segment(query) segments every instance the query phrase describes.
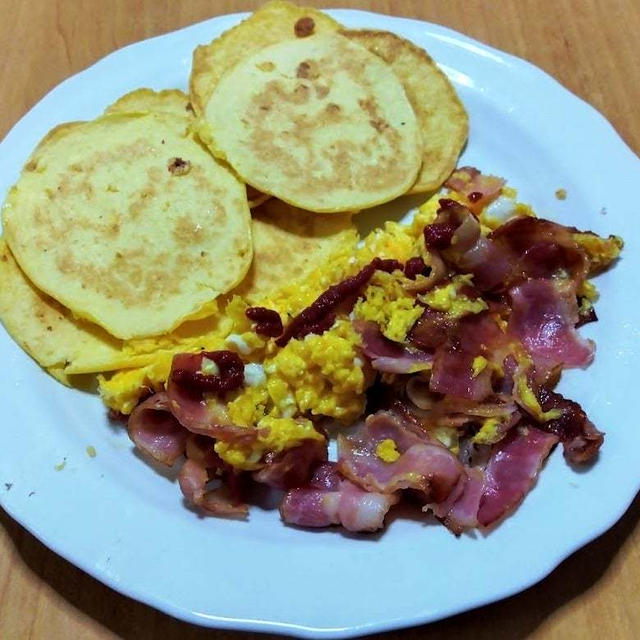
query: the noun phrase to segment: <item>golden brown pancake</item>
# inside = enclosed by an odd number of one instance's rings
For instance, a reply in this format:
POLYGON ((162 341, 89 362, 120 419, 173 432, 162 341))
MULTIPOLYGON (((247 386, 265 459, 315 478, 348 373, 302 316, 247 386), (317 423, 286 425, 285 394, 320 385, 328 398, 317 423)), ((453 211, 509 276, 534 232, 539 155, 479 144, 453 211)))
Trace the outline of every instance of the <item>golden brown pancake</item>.
POLYGON ((208 44, 199 46, 194 50, 192 67, 189 84, 191 102, 196 113, 200 115, 223 74, 243 59, 263 48, 282 41, 310 35, 338 30, 341 25, 325 14, 313 8, 299 7, 292 3, 280 0, 273 0, 263 5, 246 19, 208 44))
POLYGON ((340 32, 352 41, 366 48, 386 62, 402 83, 417 118, 422 140, 422 165, 415 183, 409 193, 419 193, 432 191, 440 187, 451 173, 468 136, 468 118, 465 110, 449 80, 425 51, 407 40, 386 31, 360 30, 344 30, 340 32))
POLYGON ((215 155, 227 161, 247 184, 302 209, 317 212, 355 211, 389 201, 406 192, 414 183, 422 161, 422 145, 415 115, 402 85, 388 65, 375 55, 338 34, 330 33, 282 42, 263 49, 242 61, 221 78, 206 106, 204 121, 198 132, 215 155))
POLYGON ((114 336, 125 339, 166 333, 187 319, 209 314, 212 301, 242 280, 251 263, 252 249, 249 214, 244 187, 230 171, 214 160, 190 134, 184 118, 168 113, 106 115, 92 122, 60 128, 46 138, 29 159, 16 185, 11 190, 3 208, 3 224, 6 241, 23 271, 37 287, 70 309, 74 315, 97 323, 114 336))

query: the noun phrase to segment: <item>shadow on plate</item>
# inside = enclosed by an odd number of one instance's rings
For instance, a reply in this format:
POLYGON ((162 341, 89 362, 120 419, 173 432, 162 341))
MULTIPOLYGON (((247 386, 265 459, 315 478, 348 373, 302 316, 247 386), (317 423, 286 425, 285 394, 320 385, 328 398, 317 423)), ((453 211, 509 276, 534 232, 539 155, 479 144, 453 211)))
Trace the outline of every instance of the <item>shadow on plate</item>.
MULTIPOLYGON (((482 640, 518 640, 528 637, 554 612, 589 590, 607 571, 618 551, 632 533, 640 520, 640 496, 638 496, 620 521, 602 536, 568 558, 543 581, 520 594, 497 603, 438 622, 416 628, 370 636, 379 640, 391 640, 398 637, 404 640, 438 640, 448 638, 482 640)), ((254 637, 275 638, 279 636, 205 629, 179 621, 119 594, 92 578, 49 550, 0 509, 0 523, 10 538, 21 559, 32 572, 72 606, 121 638, 128 640, 149 640, 160 637, 166 640, 201 640, 214 638, 218 640, 248 640, 254 637)), ((23 620, 24 628, 14 630, 22 637, 27 636, 33 621, 25 615, 23 620)), ((460 576, 462 586, 465 576, 460 576)))

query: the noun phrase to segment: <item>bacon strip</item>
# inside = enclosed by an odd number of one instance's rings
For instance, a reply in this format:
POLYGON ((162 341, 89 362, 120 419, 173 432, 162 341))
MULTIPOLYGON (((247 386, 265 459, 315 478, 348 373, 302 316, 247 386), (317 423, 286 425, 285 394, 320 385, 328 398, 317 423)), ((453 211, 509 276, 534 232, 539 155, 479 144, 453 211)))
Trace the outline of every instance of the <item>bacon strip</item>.
POLYGON ((488 239, 481 235, 479 223, 469 209, 455 200, 441 198, 439 202, 440 206, 435 222, 423 229, 427 248, 440 250, 443 258, 460 272, 473 274, 475 286, 483 292, 496 288, 508 275, 511 267, 507 252, 488 239))
POLYGON ((460 535, 464 531, 478 526, 477 516, 484 485, 484 471, 479 467, 466 468, 457 485, 448 498, 441 504, 430 504, 423 507, 423 511, 432 510, 435 516, 442 521, 445 526, 456 535, 460 535))
POLYGON ((456 322, 449 317, 446 313, 426 307, 422 315, 416 322, 409 332, 407 338, 410 343, 422 350, 434 350, 440 345, 447 341, 455 328, 456 322))
POLYGON ((504 517, 517 506, 533 485, 538 472, 551 449, 558 441, 557 436, 545 432, 531 426, 513 428, 502 441, 493 446, 491 456, 485 472, 485 482, 478 512, 478 522, 485 527, 504 517))
POLYGON ((430 382, 430 391, 456 396, 479 402, 485 399, 492 393, 491 380, 491 369, 487 367, 477 375, 473 375, 473 366, 474 356, 467 352, 446 348, 442 348, 437 350, 435 355, 430 382))
POLYGON ((204 467, 193 460, 189 459, 185 462, 180 471, 178 478, 180 488, 187 502, 199 508, 207 514, 218 516, 237 517, 246 517, 248 510, 248 505, 236 502, 230 494, 229 488, 224 485, 216 489, 205 490, 205 486, 209 479, 207 471, 204 467))
POLYGON ((567 274, 577 286, 586 277, 589 266, 586 254, 577 244, 572 231, 568 228, 548 220, 527 216, 520 216, 506 222, 489 234, 488 240, 510 258, 511 269, 509 276, 503 282, 506 287, 515 285, 527 278, 552 278, 559 273, 567 274))
POLYGON ((356 433, 348 437, 338 436, 338 469, 347 478, 366 490, 390 494, 402 489, 410 488, 421 492, 429 502, 439 503, 445 500, 458 482, 463 471, 462 466, 449 450, 436 441, 432 441, 414 424, 401 418, 397 415, 384 410, 369 417, 356 433), (377 446, 386 439, 392 440, 400 456, 394 462, 386 462, 377 455, 377 446))
POLYGON ((541 370, 548 370, 560 365, 567 368, 576 367, 586 368, 591 362, 594 354, 594 346, 592 342, 581 338, 575 329, 578 318, 578 309, 573 287, 560 291, 557 284, 549 280, 533 279, 510 289, 509 294, 512 301, 512 311, 508 326, 508 332, 522 342, 537 368, 541 370))
POLYGON ((538 397, 541 407, 544 411, 558 409, 562 412, 560 417, 542 424, 541 427, 557 436, 562 442, 564 455, 568 462, 575 464, 587 463, 595 457, 604 440, 604 434, 597 429, 589 420, 579 404, 563 397, 562 395, 542 387, 538 392, 538 397))
POLYGON ((314 440, 306 440, 299 445, 276 454, 267 453, 265 457, 265 466, 253 474, 254 480, 279 489, 287 489, 304 485, 309 479, 311 469, 327 459, 327 444, 314 440))
POLYGON ((398 501, 398 496, 364 491, 338 474, 334 463, 326 463, 319 466, 307 487, 293 489, 287 492, 282 501, 280 511, 283 521, 289 524, 308 527, 324 527, 332 525, 341 525, 346 529, 353 532, 373 532, 383 527, 385 517, 390 507, 398 501))
POLYGON ((156 393, 135 408, 129 418, 127 426, 128 435, 139 450, 164 464, 172 466, 178 458, 184 454, 187 438, 189 434, 180 424, 171 412, 169 399, 166 393, 156 393))
POLYGON ((473 467, 465 470, 467 479, 462 495, 458 498, 446 515, 443 521, 446 527, 457 535, 467 530, 478 526, 478 512, 483 492, 485 473, 480 467, 473 467))
POLYGON ((470 273, 474 276, 474 285, 481 291, 500 291, 522 282, 528 278, 551 278, 561 273, 567 273, 577 286, 586 276, 590 265, 585 252, 577 243, 571 229, 546 220, 529 216, 520 216, 507 221, 485 237, 480 234, 480 227, 472 212, 459 202, 449 199, 441 199, 436 221, 424 229, 425 241, 428 248, 439 250, 445 261, 459 272, 470 273))
POLYGON ((372 367, 377 371, 401 374, 428 368, 433 359, 432 355, 419 350, 411 349, 399 343, 394 342, 384 337, 376 323, 367 321, 354 321, 354 327, 361 337, 362 341, 362 350, 364 354, 370 361, 372 367))
POLYGON ((207 389, 197 384, 189 384, 192 379, 190 374, 201 370, 203 353, 184 353, 175 355, 173 359, 171 372, 168 379, 166 393, 169 400, 169 408, 181 425, 190 431, 213 438, 226 441, 244 441, 249 443, 257 438, 256 430, 233 425, 227 413, 225 404, 218 398, 208 393, 207 389), (177 378, 173 374, 176 369, 187 373, 177 378))
POLYGON ((466 197, 469 201, 475 212, 479 212, 488 204, 499 196, 502 188, 505 184, 505 179, 495 176, 482 174, 479 170, 473 167, 462 167, 455 170, 445 183, 445 186, 453 190, 466 197))

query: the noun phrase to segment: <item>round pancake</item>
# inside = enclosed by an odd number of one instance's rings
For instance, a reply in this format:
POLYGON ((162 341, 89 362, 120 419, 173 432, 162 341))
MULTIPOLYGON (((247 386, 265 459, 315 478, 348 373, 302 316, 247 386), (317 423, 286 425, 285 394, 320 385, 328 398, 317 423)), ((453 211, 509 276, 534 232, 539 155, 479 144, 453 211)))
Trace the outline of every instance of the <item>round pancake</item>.
POLYGON ((452 172, 468 135, 468 116, 453 87, 446 76, 423 49, 396 35, 385 31, 359 30, 342 30, 341 34, 375 54, 387 63, 402 83, 417 117, 423 145, 422 165, 416 181, 409 193, 422 193, 438 189, 452 172))
POLYGON ((245 278, 232 292, 244 298, 250 304, 255 304, 278 289, 304 277, 307 273, 321 264, 340 247, 349 245, 355 247, 358 239, 357 233, 349 215, 319 214, 303 211, 276 199, 270 199, 253 211, 253 224, 254 258, 250 269, 245 278))
POLYGON ((147 112, 154 112, 169 113, 190 118, 194 115, 188 96, 184 92, 174 89, 163 90, 157 92, 148 88, 142 88, 130 92, 121 97, 111 105, 105 109, 105 114, 147 112))
MULTIPOLYGON (((112 337, 101 328, 85 321, 74 319, 68 309, 34 287, 19 268, 4 240, 0 237, 0 320, 9 334, 31 357, 58 379, 68 384, 63 369, 75 360, 80 354, 89 353, 95 358, 122 362, 121 346, 122 341, 112 337)), ((131 360, 130 366, 137 363, 131 360)))
MULTIPOLYGON (((194 113, 188 96, 179 90, 164 90, 157 92, 147 88, 141 88, 124 95, 111 105, 105 109, 105 114, 150 112, 159 113, 170 113, 183 117, 191 123, 194 119, 194 113)), ((246 195, 249 207, 252 209, 271 197, 248 186, 246 195)))
POLYGON ((245 182, 262 191, 303 209, 316 212, 346 212, 374 206, 404 194, 414 183, 422 161, 420 136, 415 115, 399 80, 381 59, 339 34, 323 34, 284 42, 263 49, 238 64, 220 80, 205 109, 205 122, 198 130, 214 154, 225 159, 245 182))
POLYGON ((213 91, 223 74, 243 59, 263 48, 282 41, 301 37, 300 25, 306 25, 305 33, 321 33, 339 30, 341 25, 325 14, 313 8, 299 7, 289 2, 277 0, 266 3, 246 19, 208 44, 199 46, 194 50, 192 66, 189 82, 190 98, 196 114, 201 115, 213 91))
POLYGON ((127 339, 168 332, 186 319, 205 315, 212 300, 240 282, 251 264, 252 252, 250 217, 243 185, 189 134, 184 118, 167 113, 139 115, 110 114, 90 123, 76 124, 52 136, 34 152, 7 198, 2 212, 5 238, 23 272, 40 289, 70 309, 74 315, 97 323, 115 337, 127 339))

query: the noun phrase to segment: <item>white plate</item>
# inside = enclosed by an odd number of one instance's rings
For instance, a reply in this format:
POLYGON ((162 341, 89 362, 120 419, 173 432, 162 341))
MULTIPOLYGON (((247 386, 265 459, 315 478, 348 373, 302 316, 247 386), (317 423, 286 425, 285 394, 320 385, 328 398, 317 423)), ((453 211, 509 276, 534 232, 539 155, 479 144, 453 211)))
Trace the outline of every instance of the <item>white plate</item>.
MULTIPOLYGON (((2 507, 54 551, 118 591, 185 620, 207 626, 284 633, 307 637, 344 637, 433 621, 516 593, 544 577, 569 554, 603 532, 622 515, 640 486, 640 459, 635 412, 629 407, 631 386, 640 378, 639 366, 637 190, 640 186, 640 163, 601 116, 535 67, 446 29, 421 22, 341 9, 330 13, 347 26, 389 29, 426 48, 448 73, 470 113, 471 138, 461 161, 508 178, 538 213, 558 221, 626 237, 624 256, 614 270, 597 279, 602 296, 597 308, 600 321, 581 330, 598 343, 598 355, 590 370, 567 373, 560 390, 578 401, 607 436, 600 458, 587 472, 572 472, 557 449, 521 508, 490 535, 453 537, 445 528, 413 519, 394 519, 380 536, 352 536, 339 531, 306 532, 282 526, 276 511, 253 508, 249 523, 198 517, 183 506, 175 482, 135 456, 123 428, 110 426, 96 396, 64 388, 49 378, 2 332, 0 338, 4 373, 0 396, 4 419, 0 452, 0 491, 2 507), (567 201, 559 202, 553 195, 560 186, 568 191, 567 201), (86 456, 87 444, 96 447, 97 458, 86 456), (67 466, 59 472, 53 467, 65 458, 67 466)), ((124 92, 141 86, 185 88, 194 46, 208 41, 241 19, 236 15, 217 18, 119 50, 54 89, 13 128, 0 146, 0 194, 16 179, 24 159, 47 130, 63 121, 91 118, 124 92)))

